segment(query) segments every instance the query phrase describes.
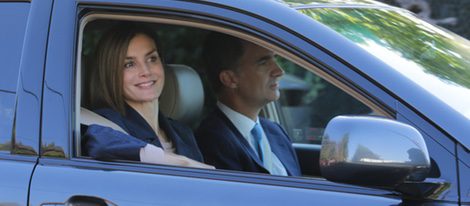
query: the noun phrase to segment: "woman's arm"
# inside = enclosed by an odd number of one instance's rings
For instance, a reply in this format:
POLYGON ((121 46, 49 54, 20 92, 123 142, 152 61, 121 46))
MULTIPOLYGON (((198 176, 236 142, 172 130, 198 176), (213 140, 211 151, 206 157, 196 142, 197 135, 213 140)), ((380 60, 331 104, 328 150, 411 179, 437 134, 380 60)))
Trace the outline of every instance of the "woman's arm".
POLYGON ((157 164, 162 164, 179 166, 194 167, 198 168, 215 169, 215 167, 193 160, 184 156, 165 151, 161 148, 155 146, 151 144, 148 144, 140 150, 140 160, 141 162, 157 164))
POLYGON ((83 138, 84 149, 85 154, 93 158, 103 160, 116 160, 114 159, 126 160, 139 161, 140 159, 139 154, 140 148, 144 147, 147 143, 139 139, 133 137, 122 132, 116 130, 109 127, 93 124, 89 125, 83 138))
POLYGON ((108 127, 94 124, 88 126, 88 128, 84 136, 84 153, 95 159, 106 160, 129 160, 155 164, 165 164, 169 165, 193 167, 214 169, 214 167, 193 160, 183 156, 163 151, 163 149, 143 141, 139 139, 108 127))

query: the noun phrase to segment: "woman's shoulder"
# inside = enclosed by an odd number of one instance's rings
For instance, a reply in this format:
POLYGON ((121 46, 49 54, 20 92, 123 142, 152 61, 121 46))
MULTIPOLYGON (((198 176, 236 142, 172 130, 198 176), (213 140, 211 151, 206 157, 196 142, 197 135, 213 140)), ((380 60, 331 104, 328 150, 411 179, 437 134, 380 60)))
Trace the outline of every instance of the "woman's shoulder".
POLYGON ((110 117, 122 117, 120 113, 111 108, 103 107, 105 108, 101 108, 95 109, 92 111, 98 114, 107 118, 110 117))
POLYGON ((92 111, 107 119, 117 124, 121 127, 125 127, 124 121, 124 117, 118 112, 115 110, 111 108, 97 108, 99 109, 95 109, 92 111))

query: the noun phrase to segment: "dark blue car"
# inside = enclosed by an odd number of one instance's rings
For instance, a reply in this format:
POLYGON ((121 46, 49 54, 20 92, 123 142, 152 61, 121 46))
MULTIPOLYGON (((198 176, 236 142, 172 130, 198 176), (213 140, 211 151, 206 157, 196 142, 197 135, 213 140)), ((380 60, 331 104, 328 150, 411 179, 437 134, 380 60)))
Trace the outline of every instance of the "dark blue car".
POLYGON ((370 0, 307 0, 302 3, 262 0, 237 1, 229 0, 188 1, 172 0, 12 0, 0 2, 0 56, 2 60, 0 80, 0 205, 305 205, 470 205, 470 41, 421 20, 410 12, 370 0), (178 85, 180 96, 173 99, 170 91, 164 91, 161 109, 169 116, 194 128, 214 105, 214 94, 208 88, 201 53, 203 39, 210 32, 220 32, 244 39, 274 51, 278 62, 286 74, 281 83, 281 98, 265 107, 261 115, 281 124, 291 137, 302 171, 302 177, 288 177, 218 169, 213 170, 150 164, 130 161, 99 161, 81 154, 81 138, 86 117, 82 112, 82 91, 87 84, 86 71, 88 60, 103 32, 119 21, 144 22, 155 27, 164 42, 165 58, 169 68, 181 68, 193 72, 193 80, 182 79, 176 74, 164 83, 178 85))

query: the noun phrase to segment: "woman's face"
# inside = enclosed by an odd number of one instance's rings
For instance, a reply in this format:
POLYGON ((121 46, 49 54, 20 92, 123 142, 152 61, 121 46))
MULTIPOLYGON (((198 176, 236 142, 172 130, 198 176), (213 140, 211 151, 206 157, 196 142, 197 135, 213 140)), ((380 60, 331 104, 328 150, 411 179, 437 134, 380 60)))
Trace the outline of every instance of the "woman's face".
POLYGON ((142 34, 138 34, 130 41, 125 60, 122 65, 123 73, 123 88, 125 100, 129 103, 139 103, 148 102, 156 99, 160 96, 164 83, 164 73, 163 66, 160 59, 155 42, 149 36, 142 34))

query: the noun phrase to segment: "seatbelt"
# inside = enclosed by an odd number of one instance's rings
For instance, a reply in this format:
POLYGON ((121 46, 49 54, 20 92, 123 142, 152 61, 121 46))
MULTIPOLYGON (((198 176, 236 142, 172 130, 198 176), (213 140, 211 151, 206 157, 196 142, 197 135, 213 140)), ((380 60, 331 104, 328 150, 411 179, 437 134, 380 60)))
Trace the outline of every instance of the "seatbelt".
POLYGON ((113 122, 85 108, 81 107, 80 110, 80 124, 86 125, 88 126, 92 124, 98 124, 96 125, 106 126, 121 132, 128 134, 126 131, 119 126, 113 122))

